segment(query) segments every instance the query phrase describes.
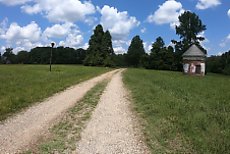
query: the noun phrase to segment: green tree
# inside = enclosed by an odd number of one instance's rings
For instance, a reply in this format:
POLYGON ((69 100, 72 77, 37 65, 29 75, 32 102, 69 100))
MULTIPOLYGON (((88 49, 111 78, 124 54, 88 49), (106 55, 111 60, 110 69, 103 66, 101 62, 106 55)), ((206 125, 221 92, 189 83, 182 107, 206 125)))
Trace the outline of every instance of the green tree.
POLYGON ((16 63, 16 57, 14 53, 13 52, 13 48, 7 48, 6 47, 5 52, 3 55, 4 63, 8 64, 15 63, 16 63))
POLYGON ((209 56, 206 60, 207 68, 207 72, 220 73, 222 73, 222 69, 223 69, 220 62, 221 60, 221 56, 211 56, 210 58, 209 56))
POLYGON ((152 45, 151 53, 156 53, 160 52, 161 49, 164 48, 165 44, 163 39, 160 37, 158 37, 154 43, 152 45))
POLYGON ((114 52, 112 44, 112 38, 110 32, 107 30, 104 34, 102 42, 102 51, 103 55, 102 55, 104 59, 104 66, 113 66, 115 65, 114 60, 114 52))
POLYGON ((185 11, 184 13, 179 16, 179 22, 180 22, 179 26, 176 26, 176 34, 179 35, 182 40, 186 41, 190 44, 194 42, 199 43, 199 41, 202 41, 206 38, 198 36, 199 33, 207 29, 206 28, 206 27, 199 18, 196 14, 189 11, 185 11))
POLYGON ((173 66, 174 62, 174 50, 172 46, 169 46, 164 48, 165 52, 165 54, 163 54, 164 64, 164 65, 163 69, 168 70, 174 70, 175 68, 174 64, 173 66))
POLYGON ((204 53, 208 52, 200 45, 200 41, 202 41, 206 38, 198 36, 198 34, 206 30, 206 26, 204 25, 200 19, 196 14, 189 11, 185 11, 184 13, 179 16, 179 24, 180 25, 176 26, 176 34, 179 35, 181 40, 180 41, 172 40, 172 42, 175 46, 175 59, 174 66, 176 66, 176 70, 182 70, 182 55, 194 42, 204 53))
POLYGON ((182 55, 189 47, 189 46, 188 42, 184 41, 178 41, 172 40, 172 42, 175 46, 174 49, 175 47, 174 59, 174 63, 173 65, 175 66, 175 70, 177 71, 181 71, 183 69, 182 64, 182 55))
POLYGON ((164 40, 160 37, 158 37, 154 43, 153 42, 152 47, 150 55, 148 61, 149 59, 149 62, 147 68, 153 69, 168 70, 172 70, 173 66, 174 57, 173 56, 173 48, 171 46, 167 47, 165 47, 165 45, 164 40))
MULTIPOLYGON (((83 62, 86 56, 86 50, 80 48, 76 50, 73 48, 60 46, 58 47, 53 49, 52 63, 55 64, 83 64, 83 62)), ((28 62, 25 63, 44 64, 48 64, 49 63, 50 53, 51 47, 37 47, 32 49, 30 50, 32 51, 28 52, 28 62)), ((19 63, 23 63, 25 62, 20 62, 22 61, 20 57, 25 57, 27 53, 23 52, 23 53, 18 54, 19 63)))
POLYGON ((103 53, 107 56, 108 55, 113 55, 114 53, 113 47, 112 44, 112 38, 110 32, 107 30, 104 34, 102 42, 102 49, 103 53))
POLYGON ((18 51, 17 58, 17 63, 20 63, 25 64, 29 63, 29 53, 26 51, 20 51, 19 53, 18 51))
POLYGON ((77 55, 77 59, 76 63, 79 64, 83 64, 83 62, 86 56, 86 50, 81 48, 80 48, 76 50, 77 55))
POLYGON ((115 66, 122 67, 126 67, 127 65, 126 58, 126 54, 116 54, 118 55, 115 54, 113 58, 114 58, 114 60, 115 66))
POLYGON ((149 68, 154 69, 160 69, 160 66, 163 62, 161 56, 162 53, 160 52, 162 52, 165 45, 164 41, 163 40, 161 37, 158 37, 154 43, 153 42, 152 47, 149 60, 149 68))
MULTIPOLYGON (((49 64, 50 57, 50 53, 51 47, 37 47, 32 49, 31 48, 29 59, 29 63, 40 64, 49 64)), ((54 54, 55 56, 55 52, 53 52, 53 57, 55 57, 54 54)), ((55 61, 54 58, 53 61, 55 61)))
POLYGON ((111 38, 112 39, 110 34, 109 31, 104 32, 103 29, 102 25, 98 24, 100 25, 97 25, 94 31, 94 33, 91 37, 89 41, 89 46, 87 50, 87 54, 85 59, 84 62, 85 65, 98 66, 109 66, 113 64, 111 56, 114 54, 112 44, 111 38))
POLYGON ((89 46, 87 50, 87 54, 85 59, 84 62, 85 65, 95 66, 96 65, 102 65, 103 63, 103 59, 100 54, 102 49, 101 50, 101 46, 103 38, 104 33, 102 25, 98 24, 94 30, 94 34, 91 37, 89 41, 89 46))
POLYGON ((0 51, 0 65, 2 62, 2 56, 0 51))
POLYGON ((222 73, 228 75, 230 75, 230 51, 226 52, 221 55, 221 65, 223 69, 222 73))
POLYGON ((129 47, 128 50, 126 57, 128 65, 131 66, 137 67, 141 66, 141 60, 144 55, 145 55, 145 51, 143 46, 143 42, 140 38, 140 36, 136 35, 138 36, 133 37, 133 38, 129 47))
POLYGON ((220 73, 228 75, 230 75, 230 49, 229 51, 224 53, 220 56, 214 56, 208 57, 206 61, 207 65, 207 72, 220 73))

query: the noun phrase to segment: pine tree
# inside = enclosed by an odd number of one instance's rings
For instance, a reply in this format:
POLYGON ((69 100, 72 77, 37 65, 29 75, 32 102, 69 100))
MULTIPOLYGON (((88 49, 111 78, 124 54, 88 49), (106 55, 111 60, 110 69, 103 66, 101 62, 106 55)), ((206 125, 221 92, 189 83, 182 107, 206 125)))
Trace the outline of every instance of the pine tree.
POLYGON ((206 27, 195 13, 191 13, 190 11, 186 11, 181 15, 179 17, 179 22, 180 22, 179 26, 176 26, 176 34, 180 36, 180 37, 183 41, 187 41, 190 44, 196 42, 203 41, 204 39, 204 37, 198 37, 198 34, 203 31, 206 30, 206 27))
POLYGON ((2 63, 2 59, 1 52, 0 53, 0 65, 2 63))
POLYGON ((139 37, 138 35, 134 37, 131 42, 130 46, 129 46, 126 58, 128 63, 128 65, 136 67, 141 66, 141 58, 145 55, 145 51, 143 46, 143 42, 140 38, 140 35, 139 37))
POLYGON ((5 51, 5 53, 1 56, 5 58, 5 63, 9 64, 14 63, 16 63, 16 57, 14 53, 13 52, 13 48, 6 48, 5 51))
POLYGON ((112 44, 112 38, 109 31, 107 30, 104 34, 103 38, 103 42, 102 45, 103 51, 105 54, 112 55, 114 54, 114 52, 112 44))
POLYGON ((112 38, 109 31, 108 30, 104 33, 102 45, 102 50, 104 58, 104 66, 110 66, 110 67, 115 65, 113 58, 114 56, 114 52, 112 44, 112 38))
POLYGON ((196 14, 189 11, 185 11, 184 13, 179 16, 179 23, 181 23, 177 26, 176 27, 176 34, 179 35, 181 40, 180 41, 172 40, 172 43, 175 44, 175 55, 174 59, 175 59, 174 65, 178 71, 182 70, 182 55, 194 42, 204 53, 208 52, 200 45, 200 41, 202 41, 206 38, 198 36, 198 34, 206 30, 206 27, 199 18, 196 14))
POLYGON ((158 69, 163 70, 172 70, 173 60, 173 48, 171 46, 167 47, 165 47, 165 44, 162 38, 160 37, 158 37, 154 43, 153 42, 152 47, 149 59, 149 64, 148 68, 158 69))
POLYGON ((98 65, 102 65, 103 63, 103 59, 101 55, 102 48, 101 47, 102 42, 104 33, 102 25, 98 24, 100 25, 97 25, 94 31, 94 33, 91 37, 89 41, 89 46, 87 50, 87 54, 86 58, 84 62, 85 65, 95 66, 98 65))
POLYGON ((103 29, 102 25, 98 24, 100 25, 97 25, 94 31, 94 33, 91 37, 89 41, 89 46, 87 50, 87 54, 85 59, 84 62, 85 65, 96 66, 112 66, 113 64, 112 60, 112 56, 114 53, 112 45, 112 38, 109 31, 104 32, 103 29))

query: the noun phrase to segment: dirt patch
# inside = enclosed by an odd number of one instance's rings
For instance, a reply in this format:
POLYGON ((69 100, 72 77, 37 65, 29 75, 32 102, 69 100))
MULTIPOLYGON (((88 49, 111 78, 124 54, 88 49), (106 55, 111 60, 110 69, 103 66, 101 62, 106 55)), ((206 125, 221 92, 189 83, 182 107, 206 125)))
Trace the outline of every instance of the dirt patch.
POLYGON ((73 86, 62 92, 57 94, 38 104, 15 116, 6 120, 5 122, 0 124, 0 153, 19 153, 23 150, 24 151, 31 145, 37 141, 43 134, 47 133, 48 129, 54 125, 54 124, 65 111, 70 108, 73 107, 76 102, 83 98, 84 95, 94 86, 100 81, 102 81, 112 76, 117 70, 112 71, 102 75, 81 83, 75 86, 73 86))
POLYGON ((97 107, 93 113, 91 119, 88 124, 86 128, 82 133, 80 142, 78 142, 77 146, 76 153, 83 154, 96 154, 98 153, 103 154, 114 153, 131 154, 129 153, 138 154, 147 154, 149 153, 148 149, 142 140, 136 124, 135 123, 135 118, 130 108, 130 103, 127 90, 124 87, 121 74, 123 70, 122 70, 115 74, 112 78, 110 82, 102 95, 97 107))

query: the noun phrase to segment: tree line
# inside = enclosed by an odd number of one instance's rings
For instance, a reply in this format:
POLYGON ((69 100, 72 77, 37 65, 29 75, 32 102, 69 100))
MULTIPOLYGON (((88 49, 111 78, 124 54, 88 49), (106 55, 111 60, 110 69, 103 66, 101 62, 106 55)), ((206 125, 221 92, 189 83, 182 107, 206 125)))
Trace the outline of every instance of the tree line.
POLYGON ((227 74, 225 75, 230 75, 230 49, 229 51, 224 53, 220 56, 212 56, 207 58, 207 71, 209 72, 218 73, 227 74))
POLYGON ((30 52, 24 51, 19 51, 16 56, 13 52, 13 48, 6 48, 6 50, 3 55, 0 55, 1 63, 8 64, 49 64, 51 49, 52 51, 52 63, 55 64, 83 64, 86 54, 86 50, 85 50, 81 48, 77 49, 66 47, 67 48, 61 47, 54 48, 48 47, 38 47, 31 49, 31 51, 30 52))
MULTIPOLYGON (((94 30, 92 35, 89 41, 89 46, 87 50, 81 49, 77 49, 66 47, 67 48, 61 47, 54 48, 48 47, 37 47, 33 49, 29 52, 25 51, 20 51, 16 56, 12 51, 14 50, 11 48, 7 48, 5 53, 2 55, 0 55, 0 63, 13 63, 36 64, 49 64, 50 54, 51 50, 53 50, 53 54, 52 61, 53 64, 82 64, 88 66, 97 66, 120 67, 143 67, 147 69, 168 70, 177 71, 181 71, 183 67, 182 62, 182 55, 192 44, 196 44, 206 55, 207 51, 199 43, 206 38, 198 35, 200 33, 206 30, 206 26, 202 22, 196 14, 189 11, 185 11, 184 13, 179 16, 179 25, 175 27, 176 34, 180 36, 180 40, 171 40, 173 46, 166 46, 162 37, 158 36, 152 46, 150 53, 146 53, 143 45, 143 41, 138 35, 134 36, 128 49, 127 53, 121 54, 115 54, 113 49, 112 42, 112 38, 109 31, 104 31, 102 25, 97 25, 94 30)), ((221 56, 213 56, 207 58, 207 71, 211 72, 218 73, 230 74, 230 66, 229 51, 221 56)))

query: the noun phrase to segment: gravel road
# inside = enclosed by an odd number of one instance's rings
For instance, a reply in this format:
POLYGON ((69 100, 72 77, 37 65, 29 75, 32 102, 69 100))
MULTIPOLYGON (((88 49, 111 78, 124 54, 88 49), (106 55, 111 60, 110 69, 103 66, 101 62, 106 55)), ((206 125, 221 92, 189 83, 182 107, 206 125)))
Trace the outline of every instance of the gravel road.
POLYGON ((36 142, 39 137, 43 134, 45 134, 48 130, 58 118, 60 116, 69 108, 71 107, 85 95, 87 91, 97 84, 96 83, 112 76, 117 70, 112 71, 102 75, 81 83, 75 86, 73 86, 64 91, 57 94, 47 99, 43 102, 35 105, 29 108, 25 111, 5 121, 0 123, 0 153, 18 153, 28 148, 32 144, 36 142))
POLYGON ((76 153, 81 154, 148 154, 149 152, 146 146, 141 140, 141 135, 140 131, 137 126, 135 117, 131 111, 130 106, 130 102, 128 98, 128 93, 123 84, 121 74, 123 70, 121 70, 113 76, 107 87, 102 95, 98 105, 93 113, 91 118, 85 129, 81 135, 81 140, 77 144, 76 153))

